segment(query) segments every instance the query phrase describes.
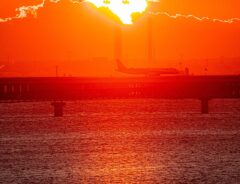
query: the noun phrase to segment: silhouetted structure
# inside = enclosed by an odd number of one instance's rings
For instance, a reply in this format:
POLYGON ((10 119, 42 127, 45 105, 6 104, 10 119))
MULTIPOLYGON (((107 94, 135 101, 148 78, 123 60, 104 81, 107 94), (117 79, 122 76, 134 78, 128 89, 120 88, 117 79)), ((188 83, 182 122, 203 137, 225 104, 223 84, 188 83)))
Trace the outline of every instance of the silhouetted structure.
POLYGON ((202 98, 201 101, 201 112, 204 114, 208 114, 209 112, 209 99, 205 98, 202 98))
POLYGON ((116 25, 115 30, 115 45, 114 49, 115 48, 114 52, 115 58, 115 60, 122 60, 122 29, 120 25, 116 25))
POLYGON ((153 28, 152 19, 152 15, 149 14, 148 17, 148 32, 147 30, 148 34, 148 61, 150 64, 150 65, 154 64, 152 63, 153 61, 153 34, 152 36, 153 30, 152 32, 153 28))
POLYGON ((64 102, 60 101, 56 101, 51 104, 54 108, 54 116, 57 117, 62 117, 63 115, 63 107, 67 104, 64 102))
POLYGON ((178 75, 182 74, 187 75, 190 73, 184 73, 187 71, 180 71, 175 68, 128 68, 119 60, 117 60, 117 67, 118 65, 117 71, 123 73, 135 75, 149 76, 153 76, 168 75, 178 75))
POLYGON ((208 100, 215 98, 240 98, 240 76, 164 76, 160 77, 142 77, 120 78, 84 78, 64 77, 42 78, 0 78, 0 102, 13 101, 29 101, 36 100, 40 101, 45 100, 51 101, 68 100, 94 99, 99 98, 154 98, 177 99, 200 99, 201 101, 203 113, 208 113, 208 100))

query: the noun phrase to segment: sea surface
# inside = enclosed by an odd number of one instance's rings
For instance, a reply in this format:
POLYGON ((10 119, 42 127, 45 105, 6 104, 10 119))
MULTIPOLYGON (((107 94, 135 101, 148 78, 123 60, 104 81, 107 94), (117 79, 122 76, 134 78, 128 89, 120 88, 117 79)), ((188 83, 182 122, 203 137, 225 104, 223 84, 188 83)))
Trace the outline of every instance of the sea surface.
POLYGON ((95 100, 67 102, 64 113, 64 117, 57 118, 53 117, 53 110, 49 102, 0 103, 0 183, 37 183, 41 184, 48 183, 60 184, 65 183, 87 183, 91 184, 100 183, 141 183, 145 184, 190 183, 219 183, 234 184, 240 183, 240 100, 210 100, 210 114, 204 115, 200 113, 200 101, 194 100, 120 99, 112 100, 95 100))

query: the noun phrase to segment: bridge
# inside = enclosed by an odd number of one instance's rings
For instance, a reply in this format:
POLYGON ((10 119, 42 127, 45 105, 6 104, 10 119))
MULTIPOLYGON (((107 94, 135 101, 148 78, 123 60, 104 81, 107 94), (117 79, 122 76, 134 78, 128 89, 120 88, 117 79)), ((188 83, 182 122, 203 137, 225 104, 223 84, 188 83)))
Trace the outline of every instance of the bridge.
POLYGON ((202 113, 208 113, 208 100, 215 98, 240 98, 240 75, 236 75, 234 76, 172 76, 150 77, 133 77, 117 78, 113 77, 103 78, 64 77, 45 77, 23 78, 0 78, 0 103, 26 101, 54 101, 53 105, 59 107, 59 103, 63 105, 62 101, 69 100, 100 99, 127 98, 151 98, 174 99, 199 99, 201 102, 201 109, 202 113))

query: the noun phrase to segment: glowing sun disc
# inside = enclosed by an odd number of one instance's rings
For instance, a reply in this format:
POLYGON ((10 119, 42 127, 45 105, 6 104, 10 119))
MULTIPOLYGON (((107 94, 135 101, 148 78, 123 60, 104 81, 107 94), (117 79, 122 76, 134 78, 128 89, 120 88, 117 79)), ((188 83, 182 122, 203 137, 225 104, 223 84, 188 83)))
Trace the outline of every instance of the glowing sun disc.
POLYGON ((111 12, 118 16, 122 22, 122 23, 127 24, 131 24, 133 23, 132 16, 135 13, 143 13, 146 9, 148 5, 147 2, 147 0, 87 0, 87 2, 89 2, 93 4, 98 8, 105 7, 103 8, 108 8, 111 12))

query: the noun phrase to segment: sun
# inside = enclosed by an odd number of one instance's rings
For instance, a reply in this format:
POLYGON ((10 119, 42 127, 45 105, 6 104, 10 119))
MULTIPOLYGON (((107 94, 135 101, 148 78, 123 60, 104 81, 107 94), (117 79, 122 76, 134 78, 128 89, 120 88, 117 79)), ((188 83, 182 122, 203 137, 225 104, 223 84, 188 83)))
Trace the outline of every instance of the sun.
POLYGON ((102 7, 107 8, 113 13, 117 16, 119 17, 123 24, 132 24, 133 22, 133 20, 132 15, 136 13, 143 13, 146 9, 148 5, 147 0, 87 0, 87 2, 89 2, 96 6, 97 8, 101 8, 102 7))

